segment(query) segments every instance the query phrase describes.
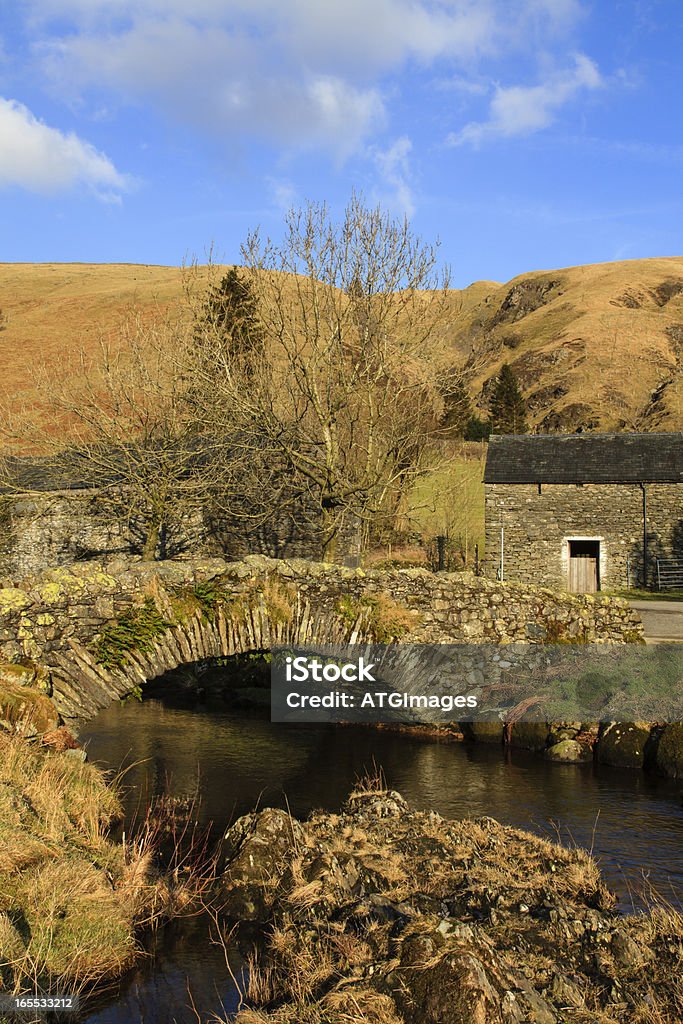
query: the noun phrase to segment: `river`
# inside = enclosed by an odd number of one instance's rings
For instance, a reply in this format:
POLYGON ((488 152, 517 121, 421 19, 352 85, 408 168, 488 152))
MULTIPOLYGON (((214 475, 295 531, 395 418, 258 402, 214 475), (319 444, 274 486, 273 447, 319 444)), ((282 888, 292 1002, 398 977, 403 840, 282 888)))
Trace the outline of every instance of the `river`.
MULTIPOLYGON (((683 890, 683 812, 679 785, 635 771, 601 767, 548 764, 536 755, 489 746, 439 742, 367 727, 273 725, 265 711, 238 711, 216 703, 182 706, 157 698, 111 706, 80 732, 91 759, 110 769, 127 769, 123 781, 127 827, 155 794, 199 795, 198 818, 220 835, 235 818, 257 806, 288 806, 295 815, 304 816, 313 808, 335 809, 343 801, 359 774, 381 766, 389 786, 399 790, 412 804, 453 818, 485 815, 572 844, 592 849, 611 888, 617 892, 624 912, 642 907, 642 894, 651 886, 670 901, 680 903, 683 890)), ((83 1018, 90 1024, 195 1024, 215 1013, 231 1014, 236 1008, 236 991, 225 965, 223 950, 211 942, 209 920, 201 916, 166 927, 148 941, 149 956, 83 1018)))

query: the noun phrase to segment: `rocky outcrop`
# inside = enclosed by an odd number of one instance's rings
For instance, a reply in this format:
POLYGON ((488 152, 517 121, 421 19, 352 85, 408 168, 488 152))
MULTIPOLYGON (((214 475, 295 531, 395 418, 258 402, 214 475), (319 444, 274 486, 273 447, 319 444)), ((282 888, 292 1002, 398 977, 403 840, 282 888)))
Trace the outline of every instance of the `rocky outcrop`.
POLYGON ((517 280, 513 287, 507 292, 498 309, 486 326, 490 329, 504 323, 514 323, 540 308, 561 294, 562 281, 558 278, 545 278, 538 276, 533 278, 517 280))
POLYGON ((23 736, 27 738, 52 732, 59 725, 59 715, 53 702, 43 693, 31 686, 23 686, 13 682, 0 682, 0 728, 23 736))
POLYGON ((303 824, 282 811, 268 810, 240 819, 227 834, 229 861, 223 880, 224 913, 236 921, 257 919, 266 926, 250 971, 251 1008, 237 1015, 236 1024, 271 1021, 286 1024, 350 1020, 380 1024, 515 1024, 569 1024, 604 1019, 620 1024, 641 1019, 675 1019, 682 993, 678 964, 683 948, 680 914, 654 912, 632 917, 620 916, 592 858, 580 849, 567 849, 488 819, 448 821, 434 813, 412 811, 400 795, 369 784, 352 795, 338 814, 316 813, 303 824))

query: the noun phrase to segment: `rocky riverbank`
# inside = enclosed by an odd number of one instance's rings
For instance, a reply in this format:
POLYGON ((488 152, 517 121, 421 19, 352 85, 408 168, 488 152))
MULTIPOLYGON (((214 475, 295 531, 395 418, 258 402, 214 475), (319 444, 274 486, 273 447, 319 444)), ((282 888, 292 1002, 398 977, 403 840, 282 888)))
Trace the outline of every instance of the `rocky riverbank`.
POLYGON ((548 760, 563 763, 586 763, 594 761, 610 766, 643 769, 674 779, 683 779, 683 723, 656 724, 644 722, 621 723, 617 722, 590 723, 572 722, 533 722, 521 721, 508 725, 502 722, 462 723, 462 734, 465 739, 530 750, 543 755, 548 760))
POLYGON ((235 1024, 351 1024, 520 1024, 531 1020, 539 1024, 679 1024, 683 1016, 683 984, 680 979, 683 926, 681 915, 662 906, 637 916, 621 916, 589 853, 565 848, 486 818, 448 822, 435 813, 413 811, 399 794, 369 783, 355 791, 337 814, 315 813, 304 823, 279 810, 269 809, 240 818, 226 835, 228 862, 223 881, 225 912, 235 922, 259 922, 264 936, 251 963, 246 1003, 235 1024))

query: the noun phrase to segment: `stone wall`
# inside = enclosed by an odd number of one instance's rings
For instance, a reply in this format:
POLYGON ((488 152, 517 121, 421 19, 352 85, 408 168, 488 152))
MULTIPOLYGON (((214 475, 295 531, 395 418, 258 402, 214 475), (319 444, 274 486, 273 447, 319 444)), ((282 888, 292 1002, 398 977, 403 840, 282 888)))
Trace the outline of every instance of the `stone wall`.
MULTIPOLYGON (((71 491, 18 496, 0 495, 0 582, 18 582, 49 567, 67 566, 81 561, 139 554, 145 537, 134 521, 124 524, 111 515, 91 490, 71 491)), ((322 550, 322 532, 314 514, 294 516, 284 510, 264 524, 248 518, 231 518, 211 516, 201 510, 188 514, 184 523, 166 538, 167 556, 175 559, 210 557, 241 558, 250 554, 263 554, 276 558, 319 558, 322 550)), ((338 558, 357 556, 359 548, 359 529, 350 520, 341 531, 337 546, 338 558)))
POLYGON ((134 545, 135 538, 97 507, 90 491, 74 491, 67 494, 56 493, 33 496, 24 495, 15 497, 7 495, 0 496, 0 578, 17 581, 46 568, 69 564, 86 559, 128 553, 134 545))
POLYGON ((69 653, 71 640, 89 648, 102 629, 127 607, 160 587, 181 591, 209 578, 220 582, 223 594, 236 597, 266 581, 276 580, 289 587, 318 614, 337 619, 340 598, 349 601, 388 600, 406 611, 406 627, 401 638, 417 643, 462 642, 543 642, 550 624, 554 633, 591 642, 616 642, 643 636, 639 616, 621 599, 559 594, 540 588, 492 582, 463 573, 432 573, 422 569, 369 571, 301 560, 276 560, 253 555, 240 562, 229 563, 219 559, 193 562, 171 561, 150 564, 128 559, 85 563, 49 571, 19 587, 0 589, 0 660, 15 661, 26 656, 42 663, 58 652, 69 653))
MULTIPOLYGON (((638 484, 486 484, 486 573, 493 578, 499 566, 501 526, 504 530, 504 570, 506 579, 559 588, 568 587, 568 538, 588 538, 600 541, 600 579, 602 588, 624 588, 628 586, 627 559, 630 566, 630 585, 642 585, 643 547, 643 493, 638 484)), ((670 556, 683 557, 683 484, 647 484, 649 585, 655 582, 655 558, 670 556)))

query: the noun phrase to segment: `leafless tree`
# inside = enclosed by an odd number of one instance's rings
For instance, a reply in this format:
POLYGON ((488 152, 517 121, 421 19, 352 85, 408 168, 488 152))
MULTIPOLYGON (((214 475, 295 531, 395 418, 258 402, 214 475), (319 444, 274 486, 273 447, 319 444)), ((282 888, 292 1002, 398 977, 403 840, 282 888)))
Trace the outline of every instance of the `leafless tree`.
POLYGON ((398 221, 354 196, 338 224, 324 205, 310 204, 287 215, 282 244, 263 243, 256 232, 244 244, 242 272, 258 307, 259 345, 233 346, 213 336, 210 323, 201 330, 202 358, 194 363, 193 376, 202 378, 197 392, 202 418, 223 433, 225 421, 243 438, 247 450, 258 437, 259 455, 265 450, 286 475, 303 508, 312 509, 323 524, 322 555, 333 559, 338 536, 349 519, 368 525, 392 513, 399 495, 423 467, 425 452, 444 407, 438 384, 445 354, 439 336, 448 315, 448 275, 437 268, 437 251, 414 235, 406 220, 398 221))
POLYGON ((191 345, 190 319, 180 310, 147 318, 134 310, 124 319, 114 338, 102 338, 95 356, 81 351, 73 360, 37 367, 33 372, 33 400, 18 410, 10 405, 2 417, 1 427, 5 442, 4 485, 23 490, 34 477, 46 476, 52 488, 80 486, 81 491, 95 498, 101 512, 141 539, 142 559, 151 560, 164 554, 167 542, 179 531, 195 527, 203 509, 219 494, 232 494, 234 481, 247 476, 224 438, 208 434, 197 420, 195 407, 189 399, 190 382, 178 372, 178 362, 186 362, 191 345), (24 455, 33 460, 28 475, 26 461, 15 457, 24 455))

